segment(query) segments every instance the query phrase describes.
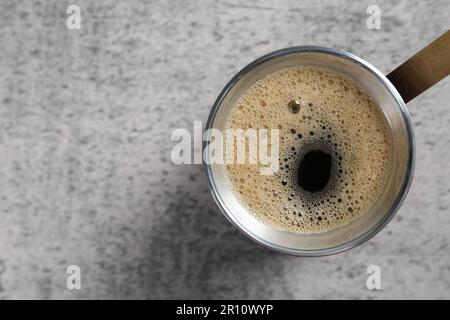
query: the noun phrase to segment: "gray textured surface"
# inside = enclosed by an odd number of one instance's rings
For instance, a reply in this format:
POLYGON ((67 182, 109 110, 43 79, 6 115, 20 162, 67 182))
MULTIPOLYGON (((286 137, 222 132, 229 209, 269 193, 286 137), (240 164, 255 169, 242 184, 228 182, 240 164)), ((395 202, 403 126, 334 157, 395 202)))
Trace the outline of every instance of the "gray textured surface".
POLYGON ((176 166, 170 163, 170 131, 178 127, 192 128, 192 120, 205 120, 215 98, 226 82, 239 68, 264 53, 291 45, 317 44, 347 50, 367 60, 386 73, 449 27, 450 1, 377 1, 382 10, 382 30, 368 31, 366 27, 366 8, 372 1, 293 1, 144 1, 26 1, 0 0, 0 298, 396 298, 450 298, 450 167, 448 163, 450 146, 450 83, 448 78, 409 104, 415 126, 417 142, 417 163, 415 177, 408 199, 392 222, 370 242, 347 253, 325 258, 303 259, 273 253, 254 244, 236 231, 217 210, 210 196, 202 169, 198 166, 176 166), (374 293, 365 288, 366 268, 370 264, 380 265, 382 272, 382 290, 374 293), (70 291, 65 288, 66 268, 70 264, 80 265, 82 273, 82 290, 70 291), (82 11, 82 30, 68 30, 65 25, 67 4, 78 4, 82 11))

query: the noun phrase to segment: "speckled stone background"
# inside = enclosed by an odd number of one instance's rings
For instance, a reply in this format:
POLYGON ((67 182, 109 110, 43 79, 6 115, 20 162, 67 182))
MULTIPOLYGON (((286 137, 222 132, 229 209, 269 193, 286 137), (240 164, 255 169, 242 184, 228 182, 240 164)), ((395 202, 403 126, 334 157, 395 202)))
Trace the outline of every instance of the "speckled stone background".
POLYGON ((205 1, 126 1, 110 0, 32 1, 0 0, 0 298, 76 299, 221 298, 371 298, 450 298, 450 105, 450 79, 446 79, 409 104, 417 140, 417 159, 415 177, 408 198, 392 222, 376 237, 362 246, 340 255, 322 258, 298 258, 274 253, 253 243, 234 229, 219 212, 212 200, 201 166, 175 166, 170 162, 171 130, 180 127, 192 129, 194 120, 205 120, 216 97, 226 82, 243 66, 260 55, 287 46, 313 44, 344 49, 364 58, 386 73, 449 28, 450 1, 446 0, 362 1, 205 1), (371 264, 380 265, 382 274, 382 291, 371 291, 366 288, 366 267, 371 264), (81 267, 82 290, 66 290, 66 269, 72 263, 81 267), (81 30, 66 29, 66 8, 70 3, 81 7, 81 30), (381 11, 382 30, 368 30, 366 9, 371 4, 379 4, 381 11))

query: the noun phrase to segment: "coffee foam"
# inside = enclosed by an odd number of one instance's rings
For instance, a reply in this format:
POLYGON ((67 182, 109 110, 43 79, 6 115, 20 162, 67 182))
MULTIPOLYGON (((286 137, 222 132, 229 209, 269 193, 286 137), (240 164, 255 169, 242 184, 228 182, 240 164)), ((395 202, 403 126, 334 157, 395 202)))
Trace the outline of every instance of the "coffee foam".
POLYGON ((238 100, 227 119, 225 128, 242 129, 269 129, 276 128, 280 130, 280 170, 272 176, 260 175, 260 164, 225 165, 229 185, 239 202, 261 221, 280 230, 301 233, 319 233, 342 227, 367 213, 380 196, 387 181, 391 163, 391 141, 389 127, 384 115, 374 100, 351 80, 341 75, 325 69, 309 67, 291 67, 272 73, 252 85, 238 100), (323 150, 332 156, 331 178, 324 189, 313 193, 303 190, 297 182, 299 164, 304 155, 311 150, 323 150), (299 101, 300 109, 297 113, 293 113, 288 106, 291 101, 299 101))

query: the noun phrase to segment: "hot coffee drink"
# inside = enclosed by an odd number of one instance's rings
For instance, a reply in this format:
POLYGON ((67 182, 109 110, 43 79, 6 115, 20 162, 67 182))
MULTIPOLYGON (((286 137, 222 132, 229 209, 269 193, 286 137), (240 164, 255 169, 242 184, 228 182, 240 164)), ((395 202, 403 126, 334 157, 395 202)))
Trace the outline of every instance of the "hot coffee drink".
POLYGON ((238 100, 227 118, 225 128, 230 129, 279 129, 279 170, 272 175, 261 175, 260 164, 228 164, 225 168, 229 186, 241 204, 259 220, 279 230, 300 233, 321 233, 341 227, 366 214, 382 194, 390 173, 392 150, 389 126, 381 109, 368 94, 349 78, 322 68, 310 67, 292 67, 279 70, 261 79, 246 90, 238 100))

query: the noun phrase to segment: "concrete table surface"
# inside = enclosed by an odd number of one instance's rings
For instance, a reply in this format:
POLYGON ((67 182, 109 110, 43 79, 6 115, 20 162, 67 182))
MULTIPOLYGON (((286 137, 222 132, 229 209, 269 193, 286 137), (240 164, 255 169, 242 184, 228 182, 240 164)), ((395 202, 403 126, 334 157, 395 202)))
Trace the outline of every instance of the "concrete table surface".
POLYGON ((176 128, 192 129, 194 120, 205 120, 218 93, 235 72, 260 55, 287 46, 313 44, 343 49, 362 57, 386 73, 448 29, 449 0, 425 1, 376 1, 381 10, 381 30, 368 30, 366 9, 373 1, 205 1, 106 1, 30 1, 0 0, 0 298, 76 299, 219 298, 371 298, 450 298, 450 133, 450 80, 446 79, 408 104, 414 122, 417 146, 415 178, 406 201, 390 224, 371 241, 346 253, 324 258, 299 258, 274 253, 251 242, 226 221, 213 203, 202 167, 198 165, 175 166, 170 160, 171 132, 176 128), (81 8, 81 30, 71 30, 66 27, 66 9, 70 3, 81 8), (366 267, 373 264, 381 268, 381 291, 368 291, 366 267), (67 268, 71 264, 81 268, 81 290, 66 289, 67 268))

